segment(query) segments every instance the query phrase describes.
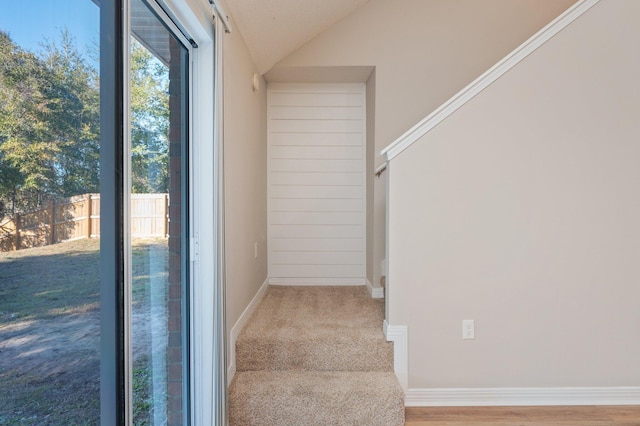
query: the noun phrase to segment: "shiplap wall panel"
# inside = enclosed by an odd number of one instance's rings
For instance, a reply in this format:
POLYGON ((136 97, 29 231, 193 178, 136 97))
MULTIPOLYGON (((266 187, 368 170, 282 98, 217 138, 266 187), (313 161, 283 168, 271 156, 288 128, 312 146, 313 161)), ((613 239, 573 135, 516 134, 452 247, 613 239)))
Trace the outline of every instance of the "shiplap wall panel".
POLYGON ((304 278, 325 278, 327 283, 333 283, 335 278, 361 278, 362 268, 360 265, 355 266, 347 265, 270 265, 270 273, 272 278, 297 278, 304 282, 304 278))
POLYGON ((272 170, 273 172, 284 171, 302 171, 325 172, 364 172, 364 166, 361 160, 336 160, 328 161, 312 159, 307 159, 303 160, 299 159, 272 159, 271 164, 272 170))
POLYGON ((342 278, 363 279, 365 275, 366 220, 365 201, 365 105, 364 84, 271 84, 268 91, 269 170, 268 174, 269 232, 269 273, 272 278, 327 280, 328 284, 342 278))
POLYGON ((360 238, 274 238, 271 242, 271 248, 273 252, 296 251, 316 251, 320 252, 329 251, 342 251, 353 252, 361 250, 361 242, 360 238))
POLYGON ((312 159, 335 160, 361 160, 362 154, 362 149, 357 146, 271 146, 272 159, 312 159))
POLYGON ((362 225, 308 225, 304 226, 294 225, 275 225, 271 224, 270 229, 271 233, 269 237, 274 238, 284 237, 291 238, 361 238, 365 227, 362 225))
POLYGON ((272 199, 308 198, 317 199, 361 199, 361 187, 333 186, 322 186, 314 187, 298 185, 293 185, 291 186, 270 186, 271 196, 272 199))
POLYGON ((362 145, 362 141, 360 137, 352 133, 273 133, 271 142, 272 146, 355 146, 357 147, 362 145))
POLYGON ((282 171, 271 171, 271 185, 282 185, 289 186, 293 185, 318 186, 361 186, 364 180, 362 173, 354 172, 322 172, 282 171))
POLYGON ((290 134, 295 134, 299 133, 304 135, 307 134, 335 134, 348 135, 352 134, 361 135, 361 120, 332 120, 328 119, 316 120, 302 120, 294 119, 290 120, 282 119, 271 119, 271 132, 277 134, 285 133, 290 134))
POLYGON ((290 120, 295 119, 312 119, 316 120, 329 119, 333 119, 337 116, 344 120, 360 120, 362 113, 362 108, 358 106, 345 107, 327 106, 305 106, 299 107, 293 106, 289 107, 281 106, 273 106, 271 110, 271 119, 286 119, 290 120))
POLYGON ((291 198, 287 199, 272 199, 271 204, 271 212, 334 212, 338 211, 347 212, 358 212, 362 213, 362 209, 361 200, 357 199, 326 199, 304 198, 291 198))
POLYGON ((271 223, 274 225, 312 225, 320 223, 328 225, 357 225, 361 223, 361 213, 345 212, 272 212, 272 218, 271 223))
POLYGON ((355 266, 360 265, 360 251, 324 251, 310 250, 308 251, 273 251, 272 254, 273 257, 271 261, 273 265, 323 265, 333 266, 336 265, 348 265, 355 266))
MULTIPOLYGON (((358 93, 323 93, 313 92, 299 93, 286 89, 284 85, 278 85, 279 87, 271 91, 271 98, 269 104, 272 107, 284 106, 289 107, 301 107, 305 108, 310 107, 364 107, 362 100, 362 95, 358 93)), ((341 90, 337 85, 335 90, 341 90)), ((273 84, 270 88, 274 88, 273 84)))

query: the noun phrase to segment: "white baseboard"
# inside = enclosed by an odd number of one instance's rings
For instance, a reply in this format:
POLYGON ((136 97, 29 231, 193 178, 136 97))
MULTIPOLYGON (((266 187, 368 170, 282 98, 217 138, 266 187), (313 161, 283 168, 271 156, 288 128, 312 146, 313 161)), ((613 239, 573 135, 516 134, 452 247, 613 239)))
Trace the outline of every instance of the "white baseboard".
POLYGON ((407 393, 408 385, 408 331, 407 326, 394 326, 388 324, 387 320, 384 320, 383 325, 383 331, 387 341, 392 341, 394 344, 394 371, 403 390, 407 393))
POLYGON ((238 336, 247 323, 256 308, 262 299, 269 285, 269 279, 265 279, 265 280, 251 301, 245 309, 231 330, 228 342, 230 352, 227 375, 227 382, 230 383, 234 376, 236 371, 236 341, 238 336))
POLYGON ((394 342, 394 371, 405 393, 405 406, 541 406, 564 405, 640 405, 640 387, 562 387, 540 388, 433 388, 421 389, 408 387, 408 326, 392 326, 385 320, 383 324, 383 329, 386 340, 394 342))
POLYGON ((269 278, 268 280, 269 284, 274 285, 310 286, 347 286, 366 285, 366 278, 269 278))
POLYGON ((381 287, 374 287, 368 279, 365 279, 366 283, 367 289, 372 298, 379 299, 385 298, 384 297, 384 289, 381 287))
POLYGON ((640 405, 640 387, 561 387, 556 388, 457 388, 407 389, 405 397, 405 406, 542 406, 565 405, 640 405))

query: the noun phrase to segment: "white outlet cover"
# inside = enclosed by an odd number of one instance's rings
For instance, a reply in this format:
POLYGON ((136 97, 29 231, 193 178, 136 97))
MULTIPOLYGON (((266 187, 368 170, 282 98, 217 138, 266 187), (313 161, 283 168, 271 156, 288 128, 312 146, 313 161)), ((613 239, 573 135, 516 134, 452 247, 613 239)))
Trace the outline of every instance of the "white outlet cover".
POLYGON ((463 320, 462 323, 462 338, 465 340, 475 339, 475 327, 474 320, 463 320))

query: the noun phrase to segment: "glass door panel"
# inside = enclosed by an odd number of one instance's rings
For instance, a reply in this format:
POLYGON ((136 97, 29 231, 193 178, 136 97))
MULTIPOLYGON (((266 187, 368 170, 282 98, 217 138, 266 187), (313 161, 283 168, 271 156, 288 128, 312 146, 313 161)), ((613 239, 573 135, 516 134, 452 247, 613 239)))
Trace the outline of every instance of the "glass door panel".
POLYGON ((188 107, 188 50, 161 18, 161 10, 141 0, 130 0, 131 19, 129 86, 130 100, 130 168, 131 280, 130 284, 131 308, 131 373, 133 424, 149 425, 178 425, 186 423, 188 412, 188 284, 188 107))
POLYGON ((100 226, 99 161, 100 157, 99 8, 90 0, 70 0, 62 2, 26 1, 0 1, 0 425, 57 425, 98 424, 100 420, 100 226))

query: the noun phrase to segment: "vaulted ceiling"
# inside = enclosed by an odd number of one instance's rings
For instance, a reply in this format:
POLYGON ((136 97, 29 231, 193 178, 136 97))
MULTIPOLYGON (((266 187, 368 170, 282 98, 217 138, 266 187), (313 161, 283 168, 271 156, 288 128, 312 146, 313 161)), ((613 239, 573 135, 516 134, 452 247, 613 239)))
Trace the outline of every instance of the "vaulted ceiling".
POLYGON ((261 74, 268 71, 272 66, 333 24, 346 16, 369 0, 226 0, 229 11, 235 21, 237 28, 242 35, 261 74))

